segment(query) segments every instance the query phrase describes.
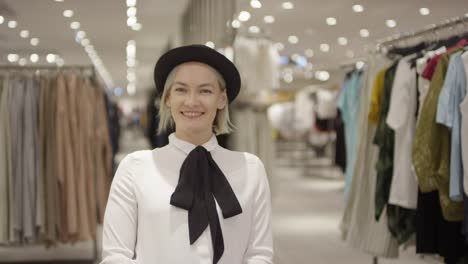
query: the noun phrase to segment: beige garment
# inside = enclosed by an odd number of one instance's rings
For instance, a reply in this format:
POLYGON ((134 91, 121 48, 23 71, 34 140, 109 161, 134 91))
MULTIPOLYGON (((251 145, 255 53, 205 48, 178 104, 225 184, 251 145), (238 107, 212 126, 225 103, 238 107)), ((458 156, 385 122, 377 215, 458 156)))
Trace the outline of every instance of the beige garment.
POLYGON ((10 152, 11 145, 9 120, 8 101, 9 95, 6 77, 1 79, 0 80, 0 145, 2 146, 0 149, 0 244, 7 244, 9 241, 9 233, 10 225, 9 221, 10 201, 11 201, 10 196, 9 180, 11 177, 11 150, 10 152))
POLYGON ((86 203, 88 212, 87 218, 91 238, 96 236, 97 218, 97 209, 95 173, 95 164, 93 148, 95 144, 94 137, 94 120, 93 118, 95 114, 95 97, 93 89, 88 79, 85 79, 82 88, 82 102, 83 106, 81 110, 81 118, 83 133, 81 133, 83 145, 83 153, 84 157, 83 162, 85 165, 83 166, 84 170, 86 190, 86 200, 80 202, 86 203))
POLYGON ((91 239, 90 232, 90 228, 88 220, 88 215, 89 209, 87 203, 86 177, 87 165, 85 161, 85 140, 84 136, 86 131, 86 123, 84 119, 83 112, 85 109, 90 107, 88 101, 84 100, 84 79, 80 76, 76 76, 75 96, 74 99, 76 108, 75 109, 75 113, 76 122, 74 130, 75 132, 75 156, 74 160, 75 170, 75 180, 77 191, 78 222, 78 234, 77 240, 82 241, 91 239))
POLYGON ((37 185, 36 208, 36 215, 37 217, 36 222, 40 224, 37 230, 38 234, 38 238, 42 241, 44 241, 46 236, 46 227, 47 215, 45 204, 46 200, 45 195, 46 197, 45 189, 46 191, 45 168, 45 153, 45 131, 46 125, 44 122, 46 121, 44 116, 45 112, 44 110, 46 106, 44 100, 45 93, 48 91, 48 79, 42 77, 37 79, 39 83, 38 104, 38 124, 37 147, 38 164, 37 165, 37 185))
POLYGON ((112 174, 112 153, 107 122, 107 115, 104 98, 104 92, 101 85, 95 86, 94 88, 95 100, 94 124, 95 128, 95 144, 93 149, 95 164, 95 174, 97 197, 97 205, 98 223, 102 223, 103 221, 105 209, 109 192, 112 174))

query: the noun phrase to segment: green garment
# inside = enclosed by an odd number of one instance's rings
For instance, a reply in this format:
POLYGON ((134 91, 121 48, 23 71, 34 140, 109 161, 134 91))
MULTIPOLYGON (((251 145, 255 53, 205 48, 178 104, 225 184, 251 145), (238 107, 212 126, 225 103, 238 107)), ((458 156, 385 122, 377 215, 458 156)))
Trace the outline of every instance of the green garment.
POLYGON ((438 100, 440 93, 442 89, 448 67, 449 57, 463 48, 457 48, 446 53, 441 57, 436 67, 426 99, 422 107, 419 121, 416 128, 415 137, 413 144, 413 150, 412 154, 414 167, 417 175, 420 188, 422 192, 429 192, 438 190, 440 202, 444 219, 448 221, 459 221, 463 220, 463 202, 453 202, 449 197, 449 186, 450 178, 449 174, 450 160, 450 131, 446 126, 436 123, 436 116, 438 100))

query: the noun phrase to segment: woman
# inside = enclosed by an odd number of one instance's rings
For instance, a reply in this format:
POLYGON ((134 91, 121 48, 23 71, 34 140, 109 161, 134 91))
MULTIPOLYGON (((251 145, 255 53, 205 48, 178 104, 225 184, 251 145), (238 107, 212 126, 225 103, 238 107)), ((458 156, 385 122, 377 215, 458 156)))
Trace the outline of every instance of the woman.
POLYGON ((264 167, 261 161, 253 154, 230 151, 219 146, 215 134, 231 132, 227 105, 234 100, 240 90, 240 76, 235 66, 221 54, 210 48, 200 45, 192 45, 173 49, 164 54, 156 64, 154 77, 157 90, 162 94, 160 108, 160 132, 174 125, 176 131, 169 136, 169 144, 161 148, 134 152, 125 157, 120 164, 113 181, 105 213, 103 236, 103 264, 137 263, 142 264, 186 264, 193 263, 246 264, 271 264, 273 256, 273 248, 270 219, 271 214, 270 191, 264 167))

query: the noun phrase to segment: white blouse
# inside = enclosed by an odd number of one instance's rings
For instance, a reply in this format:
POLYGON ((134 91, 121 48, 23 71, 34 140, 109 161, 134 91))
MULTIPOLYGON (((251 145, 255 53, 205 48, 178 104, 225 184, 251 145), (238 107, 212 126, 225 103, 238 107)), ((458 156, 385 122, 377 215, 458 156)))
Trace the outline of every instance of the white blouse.
MULTIPOLYGON (((168 145, 152 150, 137 151, 126 156, 121 162, 113 179, 104 218, 102 264, 211 264, 213 260, 213 251, 209 226, 192 246, 189 241, 188 211, 170 205, 170 198, 177 185, 181 166, 189 152, 194 149, 195 145, 177 138, 174 134, 170 134, 168 145)), ((217 209, 224 240, 225 250, 218 264, 271 264, 273 260, 273 246, 271 226, 271 205, 269 184, 263 164, 259 158, 252 154, 227 150, 218 145, 214 135, 203 147, 209 151, 213 158, 225 175, 242 207, 243 213, 225 220, 218 204, 217 209)))

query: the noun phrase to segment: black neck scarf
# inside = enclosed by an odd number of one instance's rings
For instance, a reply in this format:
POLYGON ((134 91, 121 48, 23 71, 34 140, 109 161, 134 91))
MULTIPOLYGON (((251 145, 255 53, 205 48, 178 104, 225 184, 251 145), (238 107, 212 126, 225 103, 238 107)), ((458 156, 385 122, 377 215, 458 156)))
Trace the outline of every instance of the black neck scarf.
POLYGON ((235 216, 242 213, 242 209, 229 183, 224 175, 213 159, 210 153, 203 146, 198 146, 190 152, 183 163, 180 171, 180 175, 177 187, 171 197, 170 204, 188 211, 188 219, 190 243, 192 245, 202 234, 209 224, 212 241, 212 245, 214 254, 213 259, 213 264, 217 264, 224 252, 224 244, 222 232, 217 212, 215 198, 221 209, 225 219, 235 216))

